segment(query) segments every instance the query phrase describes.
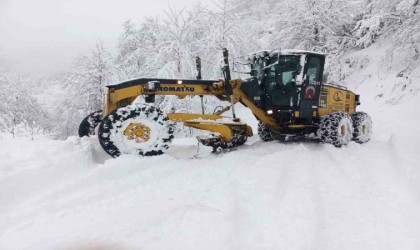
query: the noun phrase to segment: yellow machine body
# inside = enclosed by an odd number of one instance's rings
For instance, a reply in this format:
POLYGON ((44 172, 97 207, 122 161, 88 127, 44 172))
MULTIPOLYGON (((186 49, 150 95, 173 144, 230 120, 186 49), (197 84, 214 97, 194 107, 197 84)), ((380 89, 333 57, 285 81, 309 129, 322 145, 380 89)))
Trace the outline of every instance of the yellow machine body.
MULTIPOLYGON (((188 84, 182 84, 183 80, 177 80, 179 84, 167 83, 162 79, 159 87, 155 89, 149 88, 148 84, 142 84, 125 88, 117 89, 109 88, 107 95, 104 116, 116 109, 132 103, 138 96, 149 95, 175 95, 182 98, 188 95, 209 95, 216 96, 222 100, 229 100, 225 88, 225 81, 222 80, 216 81, 212 84, 202 84, 198 79, 195 84, 192 79, 188 84)), ((227 111, 231 108, 229 106, 214 114, 202 114, 172 113, 168 114, 168 118, 174 122, 182 122, 186 126, 218 133, 226 141, 231 141, 233 130, 239 127, 246 131, 247 136, 253 136, 251 127, 237 120, 228 122, 229 118, 225 116, 221 116, 222 113, 227 111)), ((356 110, 356 95, 352 92, 342 88, 326 85, 322 85, 319 97, 319 104, 318 109, 313 112, 314 117, 327 115, 333 112, 342 111, 351 114, 356 110)), ((255 104, 241 88, 242 79, 235 79, 230 81, 233 91, 233 97, 234 103, 240 102, 247 106, 258 119, 272 130, 281 133, 283 129, 302 130, 309 126, 302 124, 289 124, 285 127, 279 127, 276 119, 255 104)), ((294 116, 299 117, 299 111, 296 111, 294 116)))
POLYGON ((321 90, 319 100, 319 104, 318 115, 321 116, 327 115, 333 112, 341 111, 350 114, 354 113, 356 109, 357 104, 356 99, 356 95, 352 92, 344 89, 326 85, 321 87, 321 90))

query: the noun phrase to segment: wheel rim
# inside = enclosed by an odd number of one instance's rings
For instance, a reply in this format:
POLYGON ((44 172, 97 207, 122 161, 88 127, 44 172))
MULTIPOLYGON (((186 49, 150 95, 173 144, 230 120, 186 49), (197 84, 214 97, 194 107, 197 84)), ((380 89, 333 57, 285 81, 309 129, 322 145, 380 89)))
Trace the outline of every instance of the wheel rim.
POLYGON ((120 129, 112 130, 116 133, 114 138, 114 142, 119 149, 125 154, 129 153, 133 153, 138 150, 149 150, 155 143, 159 137, 159 130, 155 121, 148 120, 147 118, 136 117, 122 122, 120 129))
POLYGON ((366 121, 366 122, 363 123, 360 128, 361 132, 362 135, 367 138, 370 137, 371 131, 371 125, 370 123, 366 121))
POLYGON ((342 138, 346 137, 347 133, 347 126, 344 124, 343 123, 340 127, 340 135, 342 138))
POLYGON ((141 123, 130 123, 124 131, 124 134, 128 140, 133 140, 137 143, 141 143, 146 142, 150 140, 150 137, 151 129, 147 126, 141 123))
POLYGON ((370 133, 370 126, 369 128, 368 123, 367 125, 366 123, 362 125, 361 130, 363 135, 369 135, 370 133))
POLYGON ((351 121, 349 121, 346 119, 345 119, 339 124, 338 129, 338 135, 340 142, 341 145, 346 145, 351 139, 352 132, 351 121))

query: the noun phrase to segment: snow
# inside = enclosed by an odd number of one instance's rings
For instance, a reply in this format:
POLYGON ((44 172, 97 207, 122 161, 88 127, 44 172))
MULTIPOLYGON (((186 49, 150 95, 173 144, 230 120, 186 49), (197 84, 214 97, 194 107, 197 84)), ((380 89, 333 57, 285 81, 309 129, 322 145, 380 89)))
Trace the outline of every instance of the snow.
POLYGON ((319 55, 326 55, 323 53, 312 51, 301 50, 295 49, 280 49, 282 50, 275 50, 271 52, 272 56, 274 54, 278 54, 279 51, 282 55, 299 54, 305 54, 309 53, 319 55))
POLYGON ((258 58, 263 57, 268 55, 272 56, 276 55, 280 52, 281 55, 286 55, 303 54, 307 54, 309 53, 319 55, 326 55, 323 53, 319 53, 319 52, 303 50, 293 49, 278 49, 270 51, 268 50, 263 50, 250 53, 246 56, 251 59, 255 57, 256 58, 258 58))
POLYGON ((204 119, 200 117, 186 121, 189 122, 196 122, 212 124, 212 123, 217 124, 223 124, 240 125, 244 125, 245 123, 240 122, 236 122, 235 123, 234 118, 229 117, 225 117, 214 120, 208 119, 204 119))
MULTIPOLYGON (((198 144, 193 138, 175 139, 172 147, 163 156, 142 158, 126 155, 113 160, 103 152, 95 138, 72 138, 62 141, 39 137, 34 139, 2 137, 0 147, 0 249, 105 249, 420 249, 420 178, 418 146, 420 141, 417 115, 411 120, 397 118, 412 115, 412 107, 418 107, 420 102, 417 98, 398 105, 384 106, 377 102, 363 102, 361 109, 370 113, 373 120, 373 138, 369 143, 361 145, 353 142, 342 148, 316 142, 263 143, 254 135, 242 148, 217 155, 211 153, 211 149, 198 144)), ((238 116, 256 129, 256 122, 247 109, 237 106, 238 116)))

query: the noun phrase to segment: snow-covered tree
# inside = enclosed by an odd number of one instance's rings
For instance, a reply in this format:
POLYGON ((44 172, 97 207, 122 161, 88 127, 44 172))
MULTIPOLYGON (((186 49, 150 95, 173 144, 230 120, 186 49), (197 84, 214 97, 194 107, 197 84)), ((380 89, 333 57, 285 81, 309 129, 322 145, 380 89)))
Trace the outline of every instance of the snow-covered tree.
POLYGON ((356 12, 359 8, 359 1, 353 0, 296 0, 292 1, 285 1, 279 13, 275 31, 276 38, 272 40, 272 46, 279 48, 296 48, 309 50, 313 50, 321 52, 335 52, 346 47, 353 40, 351 30, 354 24, 352 22, 356 12))
POLYGON ((56 96, 53 100, 46 103, 53 103, 49 109, 54 132, 60 136, 65 137, 76 134, 80 123, 88 114, 102 109, 105 95, 105 86, 111 84, 117 73, 114 66, 114 60, 111 55, 104 47, 101 41, 97 41, 94 48, 88 55, 78 58, 74 63, 71 69, 61 75, 61 76, 51 80, 49 86, 48 90, 56 96))
POLYGON ((89 55, 78 58, 78 59, 74 65, 71 73, 66 76, 67 89, 74 95, 81 108, 82 108, 89 113, 99 110, 103 107, 105 92, 105 86, 112 83, 112 56, 105 50, 101 41, 98 41, 95 47, 89 55))
POLYGON ((418 0, 384 0, 380 1, 368 0, 364 0, 364 11, 359 15, 359 19, 354 29, 354 33, 357 38, 357 46, 364 48, 369 46, 374 43, 381 36, 386 36, 399 30, 405 21, 411 16, 415 16, 419 2, 418 0))
POLYGON ((13 136, 19 132, 26 132, 30 129, 33 134, 35 127, 40 127, 36 130, 39 131, 43 128, 47 130, 49 126, 46 113, 39 103, 33 92, 30 91, 29 84, 30 84, 29 80, 21 76, 8 73, 0 73, 0 132, 11 133, 13 136), (20 131, 16 130, 20 124, 21 126, 20 131))
POLYGON ((141 23, 139 28, 129 20, 125 22, 123 26, 124 30, 120 37, 118 47, 119 51, 116 62, 119 70, 118 75, 120 80, 142 76, 145 77, 150 77, 156 74, 163 62, 156 62, 153 57, 159 53, 158 46, 161 42, 162 37, 162 28, 159 17, 146 17, 144 21, 141 23))
POLYGON ((191 42, 188 31, 191 24, 187 18, 187 13, 183 10, 177 10, 174 8, 169 7, 167 11, 165 11, 166 17, 164 21, 165 25, 165 29, 163 31, 165 35, 165 39, 159 46, 159 53, 156 59, 165 63, 163 65, 157 76, 163 77, 178 78, 192 77, 193 73, 192 62, 193 55, 191 55, 191 42))

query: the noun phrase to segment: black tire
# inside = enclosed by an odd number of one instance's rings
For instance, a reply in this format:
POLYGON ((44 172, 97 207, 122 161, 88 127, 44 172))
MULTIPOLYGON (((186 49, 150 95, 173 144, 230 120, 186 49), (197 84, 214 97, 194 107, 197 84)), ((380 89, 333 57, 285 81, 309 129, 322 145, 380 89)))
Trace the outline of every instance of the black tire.
POLYGON ((353 126, 351 117, 347 113, 341 112, 335 112, 323 117, 322 117, 319 130, 318 132, 323 142, 330 143, 337 147, 342 147, 340 146, 346 145, 352 140, 353 132, 353 126))
POLYGON ((113 157, 117 157, 123 154, 137 154, 143 156, 153 156, 163 154, 168 148, 174 137, 174 124, 169 121, 165 113, 156 107, 145 104, 133 104, 115 110, 106 116, 100 124, 98 134, 99 141, 104 150, 113 157), (140 131, 141 137, 136 133, 140 131))
POLYGON ((265 142, 273 141, 273 138, 270 130, 265 124, 260 121, 259 120, 258 127, 258 134, 261 140, 265 142))
POLYGON ((79 129, 78 131, 79 137, 90 136, 95 134, 95 128, 99 125, 102 120, 102 110, 98 111, 97 111, 90 114, 82 120, 81 124, 79 125, 79 129))
POLYGON ((353 126, 353 140, 356 142, 361 144, 369 141, 371 137, 372 131, 372 122, 371 118, 367 113, 363 112, 356 112, 352 114, 353 126))

